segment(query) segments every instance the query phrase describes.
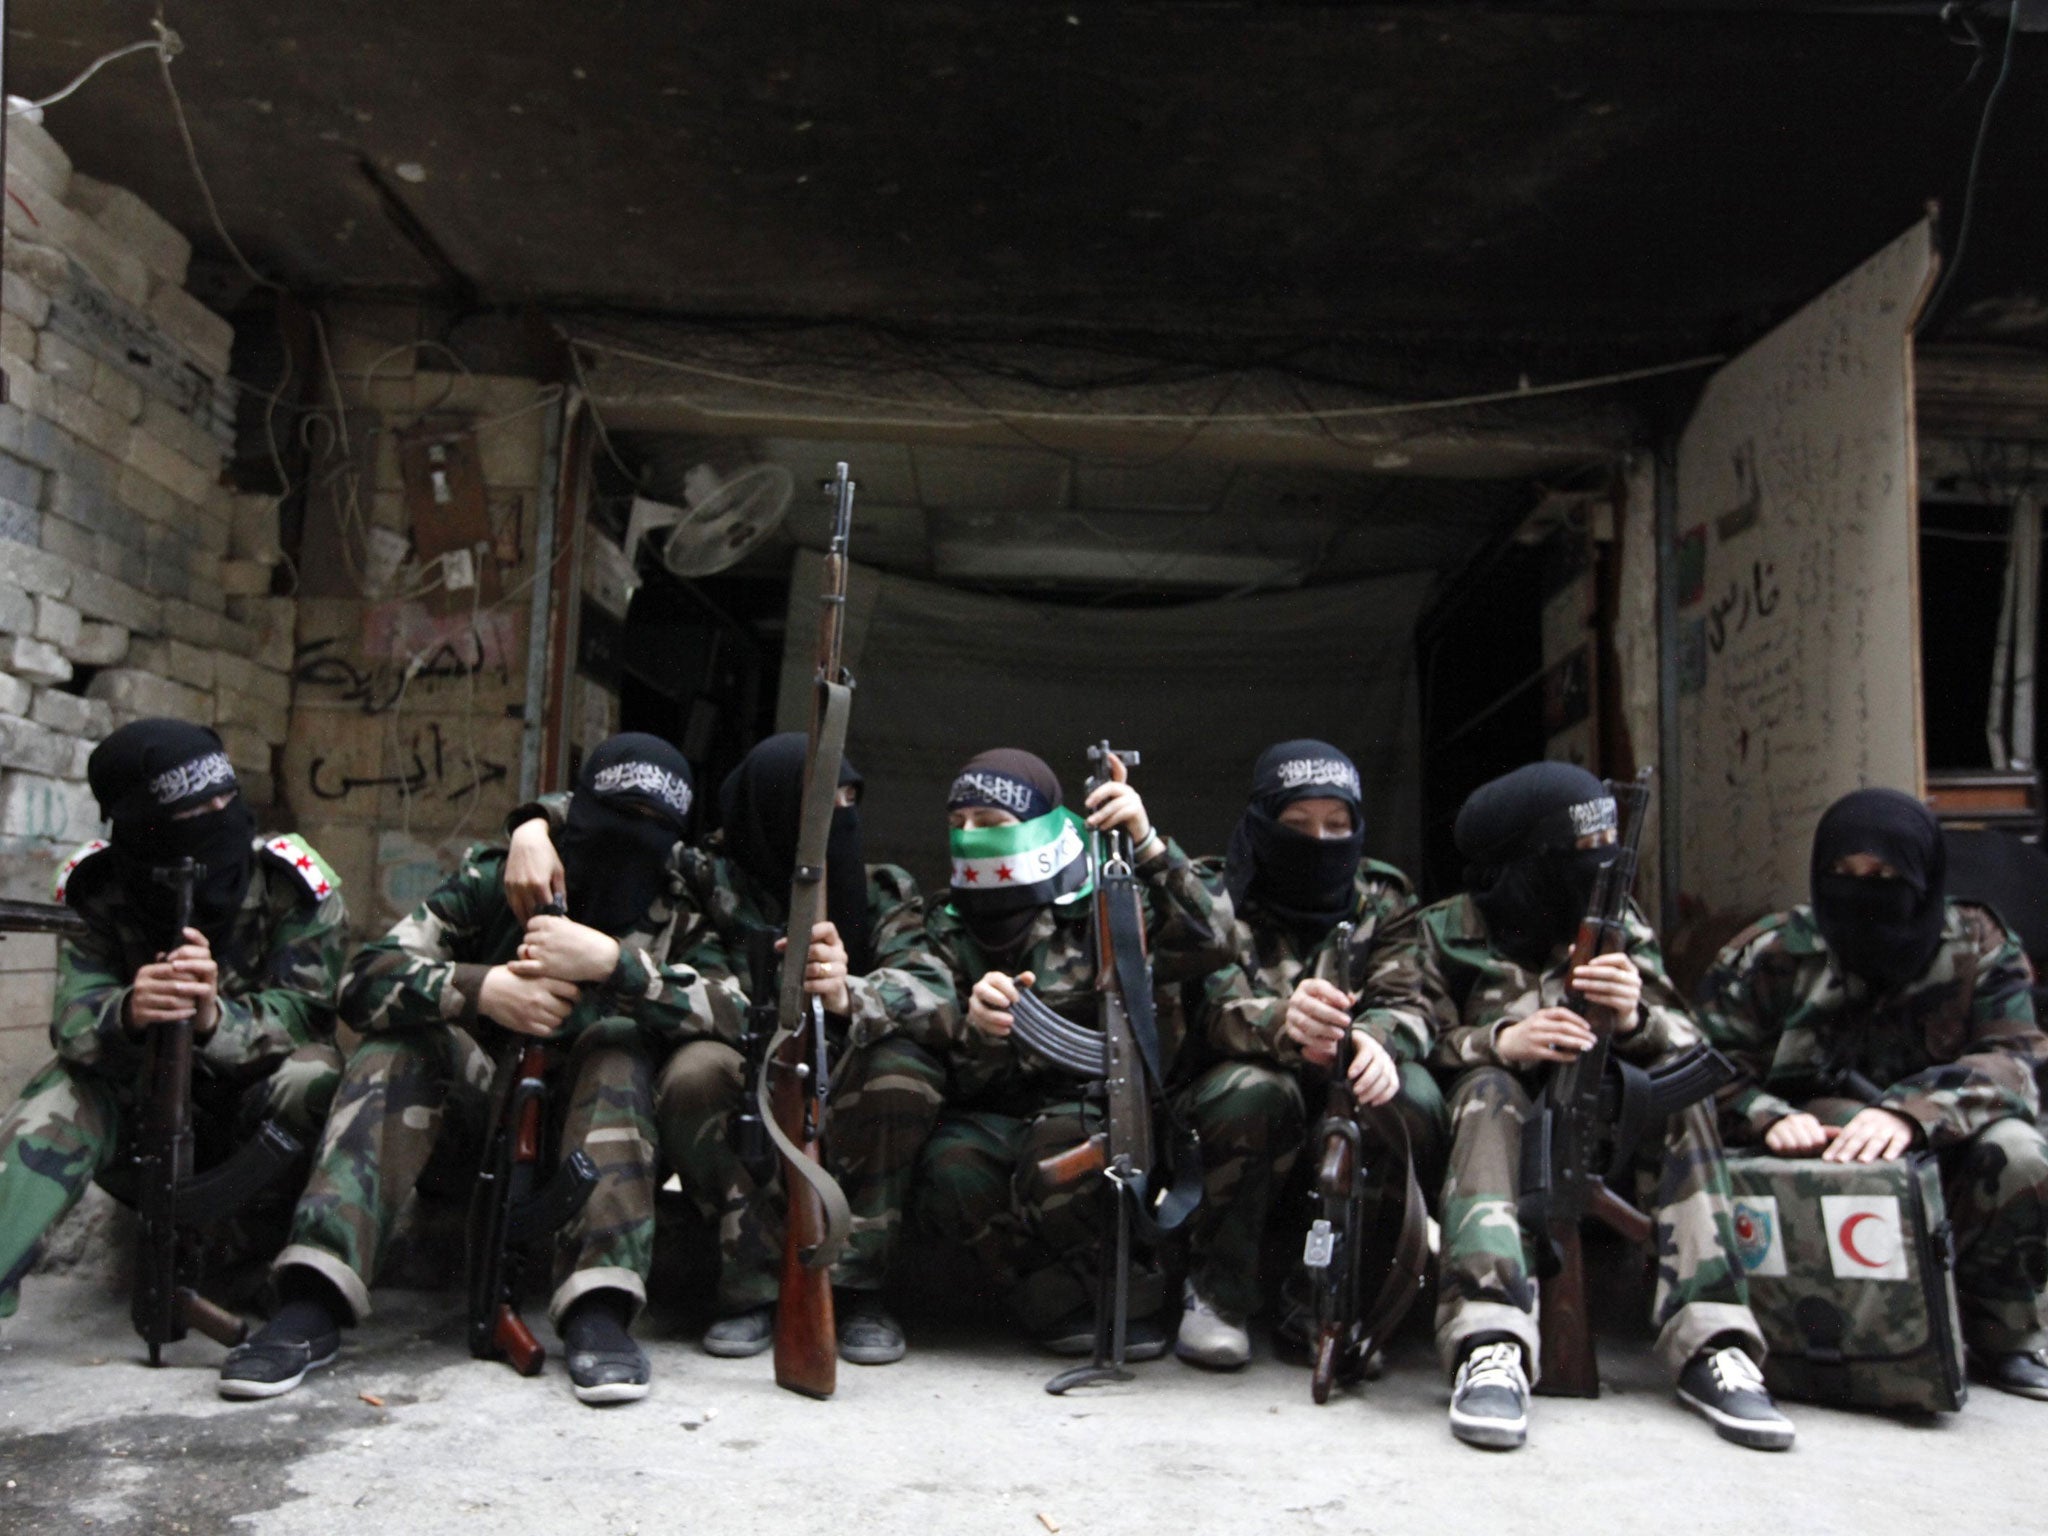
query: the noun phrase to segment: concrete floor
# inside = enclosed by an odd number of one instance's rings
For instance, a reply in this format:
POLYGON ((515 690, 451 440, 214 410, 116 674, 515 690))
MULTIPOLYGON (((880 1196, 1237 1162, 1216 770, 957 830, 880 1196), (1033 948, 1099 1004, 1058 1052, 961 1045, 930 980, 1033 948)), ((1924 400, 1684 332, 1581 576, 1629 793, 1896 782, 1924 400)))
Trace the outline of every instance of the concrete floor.
POLYGON ((1022 1536, 1263 1531, 1543 1533, 1689 1527, 1816 1536, 2038 1527, 2048 1495, 2039 1471, 2048 1407, 1979 1388, 1963 1414, 1923 1423, 1798 1408, 1799 1447, 1779 1456, 1732 1448, 1674 1405, 1640 1339, 1605 1341, 1601 1401, 1537 1400, 1530 1446, 1512 1456, 1477 1452, 1452 1442, 1442 1422, 1445 1396, 1420 1340, 1405 1342, 1386 1378, 1320 1409, 1309 1401, 1306 1373, 1265 1356, 1238 1375, 1207 1376, 1169 1359, 1140 1368, 1137 1382, 1056 1400, 1042 1392, 1048 1362, 989 1328, 912 1318, 910 1358, 883 1369, 842 1367, 838 1398, 821 1404, 775 1389, 767 1360, 713 1361, 658 1312, 644 1326, 655 1362, 655 1392, 643 1403, 596 1411, 573 1401, 557 1359, 534 1381, 463 1355, 454 1293, 380 1290, 378 1315, 354 1336, 340 1364, 271 1404, 227 1404, 213 1390, 219 1348, 197 1337, 171 1349, 165 1369, 146 1369, 119 1295, 102 1280, 49 1275, 32 1281, 0 1347, 0 1533, 325 1533, 338 1531, 658 1533, 1011 1533, 1022 1536))

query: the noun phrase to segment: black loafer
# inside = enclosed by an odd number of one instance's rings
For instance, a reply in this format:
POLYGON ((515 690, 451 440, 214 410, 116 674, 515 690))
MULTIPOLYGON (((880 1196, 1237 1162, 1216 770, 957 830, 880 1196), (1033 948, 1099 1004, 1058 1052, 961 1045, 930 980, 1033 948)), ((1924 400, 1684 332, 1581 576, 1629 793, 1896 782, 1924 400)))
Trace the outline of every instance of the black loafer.
POLYGON ((700 1344, 706 1353, 723 1358, 744 1358, 758 1355, 772 1346, 774 1339, 775 1309, 773 1305, 765 1305, 715 1320, 706 1330, 700 1344))
POLYGON ((2048 1352, 2034 1351, 2007 1353, 1980 1358, 1979 1368, 1987 1384, 2007 1392, 2038 1399, 2048 1400, 2048 1352))
POLYGON ((575 1397, 585 1404, 602 1405, 638 1400, 648 1394, 652 1367, 645 1351, 629 1340, 628 1347, 596 1350, 571 1350, 567 1362, 575 1397))
POLYGON ((906 1339, 900 1326, 873 1294, 854 1292, 843 1294, 842 1310, 837 1322, 837 1345, 840 1358, 850 1363, 865 1365, 881 1365, 901 1360, 906 1352, 906 1339))
POLYGON ((308 1371, 328 1366, 337 1358, 340 1340, 338 1331, 313 1340, 252 1338, 230 1351, 221 1365, 218 1386, 219 1395, 228 1399, 255 1400, 281 1396, 300 1385, 308 1371))

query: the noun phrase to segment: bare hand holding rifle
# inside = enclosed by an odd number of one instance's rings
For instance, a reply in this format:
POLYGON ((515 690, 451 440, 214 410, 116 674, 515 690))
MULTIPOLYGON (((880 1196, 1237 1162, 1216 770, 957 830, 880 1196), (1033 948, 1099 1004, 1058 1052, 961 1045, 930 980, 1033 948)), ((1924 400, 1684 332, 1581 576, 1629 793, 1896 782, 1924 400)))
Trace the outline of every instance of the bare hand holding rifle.
POLYGON ((153 878, 172 890, 173 919, 163 936, 167 948, 158 962, 139 968, 128 999, 128 1029, 146 1037, 145 1102, 133 1160, 139 1220, 138 1257, 130 1316, 154 1366, 160 1364, 162 1347, 196 1329, 226 1346, 238 1345, 247 1335, 247 1323, 199 1294, 203 1229, 229 1217, 279 1177, 301 1155, 301 1144, 273 1122, 265 1122, 233 1156, 204 1175, 195 1175, 190 1096, 195 1044, 212 1033, 218 1019, 218 968, 207 939, 192 926, 194 891, 205 870, 188 857, 153 872, 153 878))

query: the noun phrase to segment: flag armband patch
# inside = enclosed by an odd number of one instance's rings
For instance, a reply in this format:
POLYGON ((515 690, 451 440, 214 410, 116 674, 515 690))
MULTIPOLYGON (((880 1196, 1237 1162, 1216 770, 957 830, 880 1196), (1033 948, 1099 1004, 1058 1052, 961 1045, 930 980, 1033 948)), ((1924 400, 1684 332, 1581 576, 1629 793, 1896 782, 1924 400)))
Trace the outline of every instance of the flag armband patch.
POLYGON ((264 838, 259 842, 263 852, 285 867, 300 881, 315 900, 324 899, 338 888, 341 882, 334 870, 306 840, 297 834, 282 834, 264 838))

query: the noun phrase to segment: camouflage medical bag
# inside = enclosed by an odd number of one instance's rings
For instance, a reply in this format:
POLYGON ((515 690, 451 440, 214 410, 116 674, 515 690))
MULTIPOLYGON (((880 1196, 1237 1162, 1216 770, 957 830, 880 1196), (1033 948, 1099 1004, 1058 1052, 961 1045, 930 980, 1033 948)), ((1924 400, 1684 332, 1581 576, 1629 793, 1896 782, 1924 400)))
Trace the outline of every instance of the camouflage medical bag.
POLYGON ((1955 1412, 1967 1396, 1953 1267, 1954 1251, 1936 1160, 1926 1153, 1868 1165, 1730 1155, 1735 1245, 1747 1274, 1750 1304, 1769 1348, 1763 1371, 1770 1389, 1780 1396, 1856 1408, 1955 1412))

